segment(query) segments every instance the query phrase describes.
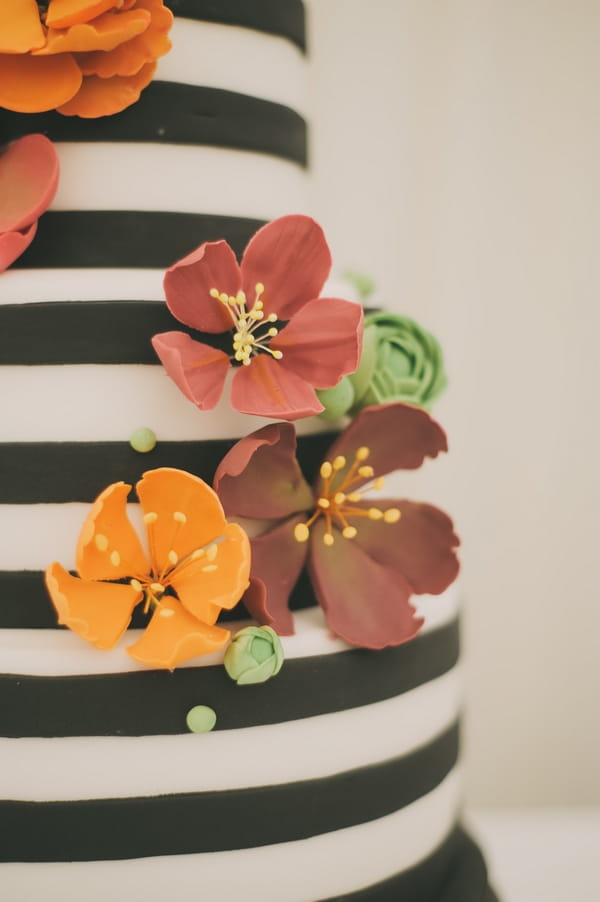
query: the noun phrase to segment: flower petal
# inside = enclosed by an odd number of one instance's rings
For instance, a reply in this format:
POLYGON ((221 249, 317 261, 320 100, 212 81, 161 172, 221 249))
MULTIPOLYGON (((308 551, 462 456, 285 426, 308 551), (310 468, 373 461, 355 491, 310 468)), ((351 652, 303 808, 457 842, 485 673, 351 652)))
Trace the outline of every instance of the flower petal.
POLYGON ((85 118, 95 118, 114 114, 120 112, 139 100, 141 91, 150 83, 156 68, 156 62, 151 62, 144 65, 134 76, 104 79, 93 76, 88 76, 84 78, 80 89, 70 101, 57 107, 57 111, 64 115, 75 115, 85 118))
MULTIPOLYGON (((350 461, 359 447, 366 446, 371 450, 366 464, 372 467, 376 476, 381 476, 399 469, 415 469, 421 466, 426 457, 434 458, 442 451, 447 451, 446 435, 439 425, 425 410, 399 402, 363 408, 329 450, 327 458, 332 459, 339 455, 345 455, 350 461)), ((356 482, 356 488, 370 480, 366 478, 356 482)))
POLYGON ((304 515, 298 515, 279 524, 267 532, 251 540, 252 555, 251 576, 251 588, 243 600, 251 615, 261 623, 271 626, 281 635, 290 635, 294 633, 293 618, 288 605, 289 597, 298 579, 306 558, 308 548, 306 544, 297 542, 294 536, 294 527, 304 520, 304 515))
POLYGON ((38 3, 34 0, 3 0, 0 4, 0 53, 21 54, 42 46, 45 41, 45 35, 41 24, 38 3))
POLYGON ((15 231, 22 230, 34 223, 50 204, 56 192, 59 171, 57 154, 51 141, 42 134, 30 134, 12 143, 0 157, 0 232, 15 231))
POLYGON ((250 545, 247 535, 239 525, 233 523, 225 526, 222 533, 224 540, 217 544, 217 554, 212 562, 205 557, 175 569, 170 581, 184 607, 196 618, 207 623, 215 623, 221 609, 232 609, 239 601, 249 584, 250 560, 250 545))
POLYGON ((312 491, 304 479, 296 458, 296 435, 293 425, 285 423, 275 423, 262 428, 242 439, 225 455, 217 469, 213 484, 228 515, 259 519, 278 519, 310 508, 313 503, 312 491))
POLYGON ((78 55, 77 60, 84 75, 97 75, 103 78, 134 75, 147 62, 161 57, 171 49, 171 43, 167 35, 173 21, 173 16, 170 10, 162 5, 162 0, 138 0, 136 7, 148 10, 151 14, 150 24, 141 34, 120 45, 110 52, 97 51, 78 55))
POLYGON ((44 47, 34 52, 37 57, 65 53, 80 53, 92 51, 109 51, 143 33, 150 25, 150 14, 145 10, 136 9, 121 13, 107 12, 88 23, 75 24, 67 29, 48 29, 47 41, 44 47))
POLYGON ((131 486, 120 482, 108 486, 96 499, 83 525, 77 545, 76 558, 77 569, 81 577, 86 580, 115 580, 125 578, 144 578, 150 571, 149 563, 138 537, 127 516, 126 505, 131 486))
POLYGON ((292 420, 320 413, 323 409, 312 387, 305 379, 286 369, 283 361, 276 360, 267 354, 260 354, 252 358, 250 365, 239 367, 234 375, 231 390, 231 403, 234 408, 243 413, 287 420, 292 420))
POLYGON ((128 584, 117 584, 84 580, 71 575, 59 563, 54 563, 46 570, 46 584, 54 606, 58 614, 58 622, 68 628, 100 649, 111 649, 124 633, 130 621, 133 609, 141 601, 143 593, 134 589, 128 584))
POLYGON ((194 340, 184 332, 167 332, 152 337, 152 344, 167 373, 187 398, 202 410, 213 409, 219 401, 230 365, 229 358, 224 352, 194 340))
POLYGON ((24 232, 7 232, 0 235, 0 273, 7 269, 27 248, 31 243, 37 231, 37 221, 29 226, 24 232))
POLYGON ((166 596, 156 609, 142 637, 126 649, 131 657, 142 663, 155 668, 173 669, 179 664, 191 658, 216 651, 226 643, 230 635, 230 631, 211 625, 205 624, 195 618, 174 598, 166 596))
POLYGON ((135 486, 145 517, 147 527, 151 560, 155 575, 168 568, 172 569, 168 559, 170 552, 174 552, 177 560, 181 561, 191 553, 212 543, 225 534, 226 521, 221 504, 216 494, 203 480, 184 471, 172 468, 160 468, 146 472, 135 486), (149 514, 157 515, 150 519, 149 514))
POLYGON ((70 54, 47 57, 40 57, 0 54, 0 106, 13 111, 23 113, 36 113, 54 109, 66 103, 79 91, 83 79, 80 69, 70 54))
POLYGON ((233 321, 225 306, 217 299, 210 296, 210 291, 214 289, 235 297, 241 286, 241 274, 233 251, 225 241, 201 244, 197 249, 176 263, 168 269, 163 282, 168 307, 174 316, 183 323, 200 331, 212 333, 220 333, 233 329, 233 321))
POLYGON ((271 342, 270 348, 282 351, 285 366, 316 388, 323 389, 337 385, 343 376, 355 372, 360 361, 363 315, 362 308, 357 304, 340 299, 320 298, 305 305, 271 342))
POLYGON ((245 250, 241 264, 243 287, 249 299, 254 299, 256 283, 262 283, 265 287, 263 301, 266 314, 274 312, 280 320, 288 320, 310 300, 318 297, 331 269, 331 255, 322 228, 310 216, 292 215, 275 220, 262 227, 253 237, 245 250))
POLYGON ((333 545, 325 546, 322 541, 326 524, 317 521, 312 530, 309 570, 315 592, 324 611, 327 622, 334 633, 352 644, 373 649, 379 649, 408 641, 417 634, 423 623, 423 619, 415 616, 415 608, 408 602, 413 589, 398 572, 371 559, 354 540, 344 539, 338 531, 334 530, 335 540, 333 545))
POLYGON ((52 0, 49 4, 46 19, 47 26, 54 28, 67 28, 78 23, 86 22, 100 15, 106 11, 121 6, 120 0, 52 0))
MULTIPOLYGON (((455 550, 460 542, 454 531, 451 519, 441 510, 428 504, 402 500, 376 500, 375 505, 383 510, 390 507, 398 508, 402 513, 399 522, 388 524, 381 520, 374 521, 366 518, 361 521, 354 542, 375 561, 402 574, 416 594, 440 594, 452 583, 458 574, 459 564, 455 550)), ((362 502, 358 506, 366 508, 370 506, 362 502)))

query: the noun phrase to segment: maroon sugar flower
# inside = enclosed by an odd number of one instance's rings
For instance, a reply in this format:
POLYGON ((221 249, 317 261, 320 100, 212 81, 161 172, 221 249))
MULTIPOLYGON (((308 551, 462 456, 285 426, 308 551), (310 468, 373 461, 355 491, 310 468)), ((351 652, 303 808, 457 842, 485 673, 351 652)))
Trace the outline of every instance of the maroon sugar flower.
POLYGON ((151 341, 163 365, 185 396, 203 410, 212 409, 219 401, 230 366, 236 368, 231 387, 231 406, 244 413, 289 420, 319 413, 324 409, 313 390, 334 387, 344 376, 358 369, 362 337, 362 308, 342 299, 318 297, 331 268, 330 252, 321 228, 310 217, 295 215, 281 218, 264 226, 251 238, 239 266, 233 251, 225 241, 205 243, 168 270, 164 282, 167 305, 174 316, 184 324, 207 334, 231 333, 231 350, 222 351, 178 331, 157 334, 151 341))
POLYGON ((38 218, 52 202, 57 188, 59 171, 57 155, 52 142, 42 134, 32 134, 21 138, 8 146, 0 156, 0 273, 12 264, 30 245, 36 233, 38 218))
POLYGON ((289 596, 305 563, 317 598, 332 631, 352 644, 377 649, 407 641, 416 635, 423 622, 408 599, 414 594, 440 594, 457 576, 458 566, 455 549, 459 543, 448 515, 427 503, 366 497, 371 489, 381 490, 384 476, 396 469, 415 469, 447 448, 444 431, 425 411, 402 402, 364 408, 331 447, 312 488, 306 482, 295 457, 296 441, 294 426, 286 423, 270 424, 238 442, 223 459, 216 472, 214 484, 227 515, 247 520, 259 533, 252 541, 251 586, 243 600, 254 618, 283 634, 293 633, 293 619, 288 607, 289 596))

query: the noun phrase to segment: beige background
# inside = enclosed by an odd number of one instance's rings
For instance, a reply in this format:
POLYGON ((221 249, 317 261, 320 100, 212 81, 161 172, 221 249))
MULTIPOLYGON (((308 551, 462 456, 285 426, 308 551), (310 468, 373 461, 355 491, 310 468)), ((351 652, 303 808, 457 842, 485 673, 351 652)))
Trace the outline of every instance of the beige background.
POLYGON ((312 208, 328 233, 338 267, 353 266, 375 275, 382 304, 415 317, 439 336, 445 348, 452 387, 434 412, 450 432, 451 454, 419 474, 418 493, 452 511, 462 535, 468 704, 465 737, 468 801, 480 805, 600 803, 598 699, 600 504, 597 353, 600 341, 598 241, 600 232, 600 2, 588 0, 312 0, 315 189, 312 208))

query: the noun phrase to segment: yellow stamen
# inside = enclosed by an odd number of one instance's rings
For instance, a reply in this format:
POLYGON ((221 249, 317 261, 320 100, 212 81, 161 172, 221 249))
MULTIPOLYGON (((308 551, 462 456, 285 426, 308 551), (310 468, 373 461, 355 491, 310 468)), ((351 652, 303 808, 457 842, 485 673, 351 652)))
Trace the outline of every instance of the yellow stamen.
POLYGON ((323 479, 327 479, 331 477, 333 471, 332 464, 328 461, 326 461, 321 464, 320 471, 320 475, 323 479))
POLYGON ((368 509, 368 515, 369 519, 374 520, 379 520, 383 518, 383 512, 378 508, 373 507, 368 509))
POLYGON ((339 505, 343 504, 346 499, 347 496, 343 492, 339 491, 334 495, 334 504, 339 505))
POLYGON ((183 512, 179 511, 175 511, 173 514, 173 519, 177 522, 183 524, 187 523, 187 518, 185 514, 183 512))
POLYGON ((153 592, 157 594, 161 594, 165 592, 165 588, 162 584, 157 582, 154 582, 150 584, 150 588, 153 592))
POLYGON ((390 524, 395 523, 399 521, 401 517, 401 511, 396 508, 388 508, 383 514, 383 518, 386 523, 390 524))
POLYGON ((158 518, 158 514, 154 512, 149 512, 144 515, 143 519, 144 525, 150 525, 156 522, 158 518))
POLYGON ((353 539, 357 534, 357 529, 353 526, 347 526, 343 529, 342 534, 346 539, 353 539))
POLYGON ((328 509, 330 506, 330 500, 324 497, 322 497, 318 499, 318 506, 323 509, 328 509))
POLYGON ((331 547, 334 543, 334 537, 332 533, 328 532, 323 535, 323 542, 326 546, 331 547))
POLYGON ((370 449, 366 446, 361 446, 356 452, 355 459, 359 461, 364 461, 369 457, 370 453, 370 449))
POLYGON ((346 467, 346 458, 342 455, 337 455, 333 462, 332 466, 335 471, 339 471, 346 467))
POLYGON ((139 580, 135 579, 131 579, 130 582, 131 587, 136 591, 140 592, 143 588, 142 585, 139 580))
POLYGON ((214 561, 217 556, 218 550, 217 544, 213 543, 206 548, 206 556, 209 561, 214 561))
POLYGON ((208 565, 207 565, 202 568, 202 572, 207 573, 216 571, 218 569, 218 565, 214 564, 210 564, 208 565))
POLYGON ((178 561, 178 557, 177 553, 173 550, 170 550, 168 553, 167 558, 169 562, 170 563, 174 566, 176 565, 178 561))
POLYGON ((171 609, 162 607, 159 611, 159 616, 167 618, 170 617, 174 616, 175 612, 171 609))
POLYGON ((117 567, 120 565, 121 559, 119 552, 115 550, 113 550, 110 555, 110 561, 113 566, 117 567))
POLYGON ((295 526, 294 531, 294 536, 297 542, 303 543, 307 541, 309 537, 310 533, 309 528, 305 523, 300 523, 295 526))
POLYGON ((374 475, 374 471, 372 466, 368 465, 365 465, 358 468, 358 474, 363 478, 372 478, 374 475))

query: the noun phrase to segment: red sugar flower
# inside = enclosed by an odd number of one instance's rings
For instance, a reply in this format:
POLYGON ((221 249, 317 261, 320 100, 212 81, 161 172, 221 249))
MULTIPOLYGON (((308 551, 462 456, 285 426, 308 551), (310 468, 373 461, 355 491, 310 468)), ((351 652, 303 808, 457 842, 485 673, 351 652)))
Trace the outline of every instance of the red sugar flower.
POLYGON ((57 156, 52 142, 40 133, 23 137, 11 144, 0 156, 0 273, 12 264, 28 247, 36 234, 38 217, 48 208, 56 192, 59 171, 57 156))
POLYGON ((324 409, 313 390, 334 387, 344 375, 356 371, 360 357, 362 334, 362 310, 358 305, 339 299, 318 297, 331 268, 330 252, 321 228, 309 217, 296 215, 280 218, 261 228, 249 242, 239 266, 233 251, 225 241, 205 243, 168 270, 164 282, 167 304, 174 316, 184 324, 207 334, 231 333, 231 346, 225 352, 175 330, 153 337, 153 345, 166 371, 185 395, 202 410, 212 409, 219 401, 230 366, 236 368, 231 387, 231 406, 244 413, 289 420, 319 413, 324 409))
POLYGON ((243 601, 257 621, 271 625, 281 634, 293 633, 293 622, 287 601, 305 562, 317 597, 332 631, 353 644, 375 649, 400 644, 415 636, 423 622, 409 601, 411 594, 440 594, 456 577, 459 565, 454 550, 459 543, 447 514, 429 504, 365 497, 370 489, 381 490, 384 476, 396 469, 415 469, 447 448, 443 429, 423 410, 400 402, 363 409, 331 447, 312 488, 305 481, 295 456, 296 442, 294 426, 284 423, 270 424, 238 442, 218 466, 214 484, 227 515, 253 521, 260 534, 252 540, 251 585, 243 601))

